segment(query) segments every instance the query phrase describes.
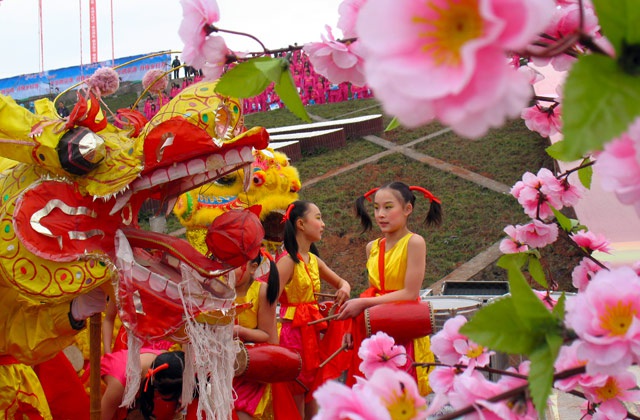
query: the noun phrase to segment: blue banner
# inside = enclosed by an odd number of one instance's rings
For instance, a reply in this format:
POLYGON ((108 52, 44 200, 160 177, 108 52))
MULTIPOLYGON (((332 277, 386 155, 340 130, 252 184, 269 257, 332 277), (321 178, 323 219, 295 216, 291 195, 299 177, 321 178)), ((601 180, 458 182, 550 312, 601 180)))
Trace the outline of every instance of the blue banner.
POLYGON ((20 100, 48 95, 55 95, 91 76, 98 68, 123 66, 116 69, 122 81, 141 81, 146 72, 152 69, 159 69, 165 71, 170 70, 171 54, 162 52, 153 57, 142 55, 131 56, 84 65, 51 70, 40 73, 22 75, 4 79, 0 79, 0 94, 11 96, 16 100, 20 100))

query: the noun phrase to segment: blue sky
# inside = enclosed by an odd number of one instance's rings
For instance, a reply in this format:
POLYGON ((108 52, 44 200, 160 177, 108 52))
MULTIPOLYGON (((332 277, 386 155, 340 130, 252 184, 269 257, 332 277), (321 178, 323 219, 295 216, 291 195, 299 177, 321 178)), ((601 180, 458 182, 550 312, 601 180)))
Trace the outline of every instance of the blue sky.
MULTIPOLYGON (((261 39, 267 47, 272 49, 319 40, 325 24, 335 27, 338 19, 338 6, 342 0, 218 0, 221 17, 218 27, 251 33, 261 39)), ((113 56, 120 57, 164 50, 181 50, 182 43, 177 33, 182 17, 182 9, 179 0, 97 0, 98 61, 112 59, 111 26, 111 4, 113 4, 113 34, 114 41, 113 56)), ((77 65, 90 62, 89 27, 89 0, 41 0, 43 5, 43 18, 44 70, 77 65)), ((40 71, 40 37, 38 21, 38 0, 1 0, 0 5, 0 63, 0 78, 40 71)), ((225 36, 228 46, 236 51, 258 51, 258 44, 244 37, 225 36)), ((339 31, 334 31, 334 35, 339 36, 339 31)))

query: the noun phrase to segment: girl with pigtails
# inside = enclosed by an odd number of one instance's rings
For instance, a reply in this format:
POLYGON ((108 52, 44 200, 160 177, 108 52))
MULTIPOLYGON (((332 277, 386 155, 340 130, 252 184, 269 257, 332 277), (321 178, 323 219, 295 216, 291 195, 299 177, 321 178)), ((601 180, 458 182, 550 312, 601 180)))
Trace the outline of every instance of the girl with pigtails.
MULTIPOLYGON (((352 355, 353 359, 348 371, 347 384, 352 386, 355 382, 355 376, 364 376, 358 368, 360 363, 358 352, 361 342, 366 336, 364 313, 365 309, 381 304, 400 301, 418 301, 425 273, 426 259, 426 245, 423 237, 410 231, 408 227, 408 220, 414 209, 416 198, 413 192, 418 192, 430 201, 430 208, 424 223, 428 225, 440 225, 442 218, 441 201, 424 188, 409 186, 401 182, 392 182, 368 192, 356 200, 356 213, 360 220, 364 231, 372 229, 372 221, 365 206, 365 200, 373 201, 375 221, 382 233, 382 237, 366 244, 367 266, 370 287, 357 298, 345 302, 340 308, 338 319, 347 319, 354 318, 351 334, 345 335, 345 344, 353 348, 352 355)), ((410 360, 421 362, 434 362, 434 357, 430 350, 429 336, 425 336, 405 343, 400 342, 406 349, 410 360)), ((411 373, 416 377, 421 394, 425 395, 429 393, 427 370, 422 368, 411 368, 411 373)))
POLYGON ((296 350, 302 355, 302 369, 292 391, 302 417, 310 419, 317 410, 311 394, 317 386, 316 377, 319 372, 320 356, 319 352, 320 332, 328 327, 326 322, 313 322, 322 319, 316 294, 320 292, 320 281, 324 280, 336 289, 335 304, 340 305, 350 297, 350 284, 329 268, 325 262, 320 259, 314 243, 320 240, 325 226, 319 208, 311 202, 298 200, 290 204, 284 217, 285 228, 284 239, 285 252, 277 263, 280 280, 280 317, 282 324, 280 335, 280 345, 296 350))

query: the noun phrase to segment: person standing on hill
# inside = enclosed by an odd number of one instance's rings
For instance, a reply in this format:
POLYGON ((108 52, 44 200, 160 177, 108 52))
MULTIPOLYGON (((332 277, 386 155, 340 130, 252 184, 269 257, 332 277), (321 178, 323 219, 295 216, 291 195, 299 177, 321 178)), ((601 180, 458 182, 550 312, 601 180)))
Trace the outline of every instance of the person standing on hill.
POLYGON ((180 60, 179 60, 178 56, 175 56, 175 57, 171 64, 173 69, 173 77, 174 79, 178 79, 179 77, 179 68, 181 64, 180 60))
MULTIPOLYGON (((429 225, 440 225, 442 218, 442 211, 439 199, 422 187, 409 186, 401 182, 392 182, 377 188, 373 189, 356 200, 356 214, 360 219, 364 232, 372 228, 372 221, 364 205, 365 200, 373 200, 375 220, 383 236, 369 243, 366 248, 367 258, 367 269, 370 287, 357 298, 346 301, 340 308, 338 319, 354 319, 351 334, 345 336, 346 345, 352 346, 353 360, 349 368, 346 383, 351 386, 355 383, 357 376, 365 377, 359 369, 360 360, 357 353, 366 334, 364 310, 373 306, 392 302, 418 300, 426 268, 426 245, 423 237, 410 231, 408 227, 408 220, 414 209, 416 198, 413 191, 418 192, 430 201, 430 207, 425 222, 429 225)), ((405 347, 410 358, 422 362, 434 362, 434 356, 430 349, 429 337, 425 336, 411 341, 398 343, 405 347)), ((417 380, 422 395, 426 395, 430 392, 427 370, 423 368, 411 368, 410 372, 417 380)))

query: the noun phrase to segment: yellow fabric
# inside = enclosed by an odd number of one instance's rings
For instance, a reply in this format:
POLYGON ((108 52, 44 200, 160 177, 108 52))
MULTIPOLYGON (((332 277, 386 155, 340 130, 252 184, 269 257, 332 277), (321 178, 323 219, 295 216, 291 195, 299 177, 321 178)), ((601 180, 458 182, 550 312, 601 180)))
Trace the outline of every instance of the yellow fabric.
MULTIPOLYGON (((309 252, 309 263, 305 264, 302 260, 297 264, 295 264, 291 281, 285 286, 283 294, 286 298, 286 303, 293 305, 301 303, 313 303, 318 301, 313 293, 319 293, 321 287, 317 257, 313 254, 309 252)), ((283 318, 289 320, 293 320, 295 315, 296 306, 288 306, 283 318)))
MULTIPOLYGON (((406 275, 407 261, 407 249, 408 241, 414 233, 408 233, 403 237, 390 249, 387 247, 384 258, 385 266, 385 270, 384 274, 385 278, 384 291, 394 291, 404 288, 404 280, 406 275)), ((378 265, 380 240, 376 240, 373 244, 370 253, 366 266, 368 271, 369 281, 370 285, 379 290, 382 290, 380 282, 378 265)))
POLYGON ((33 365, 50 359, 62 349, 73 343, 76 332, 69 323, 68 312, 70 308, 68 301, 56 304, 46 305, 30 302, 19 298, 18 292, 13 288, 0 287, 0 308, 2 308, 2 317, 0 317, 0 355, 11 355, 23 363, 33 365))
POLYGON ((243 327, 251 329, 256 329, 258 325, 259 298, 260 286, 260 282, 254 280, 244 296, 237 296, 235 300, 236 304, 252 303, 252 307, 244 310, 237 316, 238 324, 243 327))
POLYGON ((274 419, 272 403, 272 395, 271 384, 265 384, 266 387, 261 399, 257 406, 255 411, 253 414, 254 419, 266 420, 270 420, 274 419))
MULTIPOLYGON (((408 243, 413 233, 408 233, 403 237, 390 249, 385 249, 384 262, 384 270, 385 290, 386 292, 398 290, 404 288, 404 281, 406 276, 408 243)), ((366 266, 368 271, 370 285, 374 287, 378 290, 381 290, 379 271, 379 253, 380 249, 379 244, 380 240, 376 240, 373 244, 371 250, 366 266)), ((430 348, 430 338, 427 336, 413 340, 414 350, 414 361, 420 363, 431 363, 435 362, 435 357, 430 348)), ((428 381, 428 372, 426 368, 417 368, 417 380, 420 393, 425 396, 432 392, 428 381)))
POLYGON ((0 365, 0 417, 4 419, 16 419, 29 418, 36 419, 39 417, 26 417, 27 410, 31 410, 31 414, 39 413, 40 417, 45 420, 52 420, 50 410, 43 390, 35 373, 31 367, 21 364, 10 364, 8 365, 0 365))

